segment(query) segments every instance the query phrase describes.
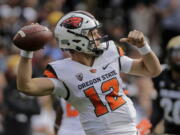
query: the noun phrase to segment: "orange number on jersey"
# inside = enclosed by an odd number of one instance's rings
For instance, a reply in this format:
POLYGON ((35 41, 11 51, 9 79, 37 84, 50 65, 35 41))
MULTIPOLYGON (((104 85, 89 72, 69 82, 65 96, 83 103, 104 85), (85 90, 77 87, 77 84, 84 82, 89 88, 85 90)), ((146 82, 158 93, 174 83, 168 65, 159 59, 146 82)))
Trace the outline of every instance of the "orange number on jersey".
POLYGON ((92 87, 88 88, 88 89, 84 91, 87 97, 89 97, 89 98, 94 106, 95 107, 95 111, 94 109, 96 115, 99 116, 104 114, 108 112, 107 107, 104 105, 96 92, 95 88, 93 87, 92 87))
MULTIPOLYGON (((111 90, 112 88, 113 90, 113 91, 105 96, 106 101, 108 102, 109 106, 110 107, 112 111, 116 109, 125 103, 127 102, 122 98, 122 97, 118 95, 119 89, 119 84, 117 79, 116 78, 112 78, 112 79, 102 83, 101 89, 103 93, 104 93, 111 90)), ((93 104, 95 108, 95 114, 98 116, 100 116, 108 112, 107 106, 105 105, 104 105, 96 91, 94 87, 91 87, 84 91, 84 92, 87 97, 89 97, 89 98, 93 104)))
POLYGON ((79 115, 79 113, 76 109, 72 108, 72 106, 70 104, 66 104, 67 117, 75 117, 79 115))
POLYGON ((101 89, 103 93, 109 91, 112 87, 113 91, 112 92, 106 95, 106 99, 111 109, 111 110, 115 110, 116 109, 125 103, 125 101, 122 97, 118 95, 119 89, 119 84, 117 79, 116 78, 112 78, 112 79, 105 82, 104 81, 101 87, 101 89))

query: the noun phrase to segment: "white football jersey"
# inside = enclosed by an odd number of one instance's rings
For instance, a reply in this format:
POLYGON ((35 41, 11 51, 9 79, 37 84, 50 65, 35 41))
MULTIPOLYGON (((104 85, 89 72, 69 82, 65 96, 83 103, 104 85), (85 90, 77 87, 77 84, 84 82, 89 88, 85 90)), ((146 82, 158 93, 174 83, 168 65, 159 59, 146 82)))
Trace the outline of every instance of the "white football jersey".
POLYGON ((62 121, 58 132, 58 135, 85 135, 84 129, 83 128, 80 122, 79 116, 79 112, 71 105, 65 101, 65 100, 61 98, 60 100, 61 100, 60 102, 62 107, 63 113, 62 121))
POLYGON ((49 64, 49 67, 50 71, 47 70, 46 69, 45 73, 50 74, 49 72, 51 71, 52 77, 56 77, 58 79, 51 79, 55 85, 54 94, 64 98, 78 110, 80 114, 80 120, 85 131, 87 135, 135 135, 136 131, 137 131, 135 122, 136 112, 131 101, 124 93, 122 89, 122 80, 120 76, 120 72, 129 73, 133 60, 121 54, 121 53, 114 43, 113 41, 109 41, 107 50, 105 50, 101 56, 97 57, 91 67, 84 65, 70 59, 70 58, 53 62, 49 64))

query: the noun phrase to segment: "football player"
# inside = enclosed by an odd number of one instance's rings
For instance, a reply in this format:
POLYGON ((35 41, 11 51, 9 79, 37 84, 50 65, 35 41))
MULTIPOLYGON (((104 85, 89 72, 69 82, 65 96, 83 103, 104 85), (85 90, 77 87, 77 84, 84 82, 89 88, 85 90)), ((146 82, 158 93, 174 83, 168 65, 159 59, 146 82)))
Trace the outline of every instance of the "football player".
POLYGON ((56 103, 55 111, 56 109, 56 117, 55 124, 54 126, 56 135, 85 135, 85 133, 80 122, 79 117, 79 113, 73 106, 68 103, 62 98, 59 99, 55 101, 59 103, 56 103))
POLYGON ((167 46, 168 58, 168 63, 167 65, 163 65, 164 67, 162 73, 158 77, 153 79, 154 86, 157 91, 157 96, 155 100, 153 102, 153 110, 151 118, 151 122, 153 126, 152 129, 154 129, 159 122, 163 119, 164 119, 164 127, 165 131, 163 132, 170 134, 176 134, 176 135, 180 133, 180 36, 176 36, 170 40, 167 46))
POLYGON ((87 135, 136 135, 137 131, 135 122, 136 112, 131 101, 124 93, 122 89, 122 81, 119 74, 122 72, 134 75, 154 77, 161 73, 161 67, 158 59, 145 40, 143 33, 135 30, 130 32, 127 38, 123 38, 119 41, 128 43, 137 47, 137 48, 143 56, 139 59, 132 59, 124 55, 121 48, 116 47, 113 41, 101 42, 105 39, 99 34, 98 29, 101 26, 94 16, 87 12, 83 11, 73 11, 63 16, 58 22, 55 29, 55 35, 59 43, 59 47, 71 53, 71 58, 55 61, 49 64, 44 74, 48 76, 47 78, 31 78, 32 71, 31 67, 32 65, 31 60, 33 53, 21 50, 21 58, 18 69, 17 86, 20 91, 30 95, 39 96, 54 94, 65 99, 79 111, 80 119, 82 125, 87 135))

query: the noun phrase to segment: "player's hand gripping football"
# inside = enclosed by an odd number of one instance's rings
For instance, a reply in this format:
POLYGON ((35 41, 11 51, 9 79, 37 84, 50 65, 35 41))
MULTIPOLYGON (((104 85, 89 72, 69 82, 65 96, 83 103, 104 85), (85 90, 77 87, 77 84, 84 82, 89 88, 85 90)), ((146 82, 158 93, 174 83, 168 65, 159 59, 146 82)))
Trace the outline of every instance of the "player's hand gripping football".
POLYGON ((121 37, 120 42, 125 42, 129 44, 131 44, 139 48, 143 47, 145 44, 145 38, 142 32, 135 30, 131 31, 130 31, 127 38, 122 38, 121 37))

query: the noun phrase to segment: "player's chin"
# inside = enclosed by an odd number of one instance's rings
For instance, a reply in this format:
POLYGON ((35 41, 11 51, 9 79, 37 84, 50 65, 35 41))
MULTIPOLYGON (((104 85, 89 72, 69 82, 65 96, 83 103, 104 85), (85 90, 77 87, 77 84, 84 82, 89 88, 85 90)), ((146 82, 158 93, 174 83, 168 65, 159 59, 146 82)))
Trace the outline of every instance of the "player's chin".
POLYGON ((101 44, 99 40, 97 41, 95 41, 96 47, 99 48, 100 48, 100 44, 101 44))

